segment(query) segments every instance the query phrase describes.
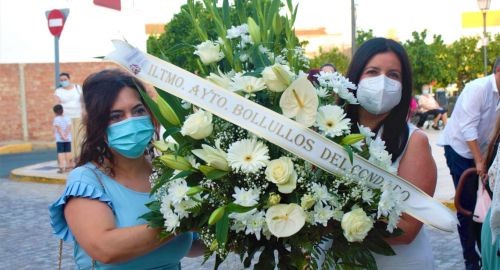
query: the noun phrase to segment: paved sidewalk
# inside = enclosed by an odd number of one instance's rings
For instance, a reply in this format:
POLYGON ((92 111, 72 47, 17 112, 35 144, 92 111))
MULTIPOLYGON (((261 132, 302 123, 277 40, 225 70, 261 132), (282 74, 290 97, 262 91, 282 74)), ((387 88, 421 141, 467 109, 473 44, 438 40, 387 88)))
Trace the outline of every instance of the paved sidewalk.
MULTIPOLYGON (((11 172, 11 177, 19 181, 15 181, 0 178, 0 221, 0 237, 1 241, 0 248, 0 269, 55 269, 57 265, 58 240, 51 233, 51 229, 49 224, 47 206, 57 198, 64 189, 62 184, 48 185, 43 183, 64 183, 66 174, 57 174, 57 165, 55 161, 51 161, 16 169, 11 172)), ((441 270, 449 270, 464 269, 462 261, 461 248, 457 232, 449 233, 425 226, 431 239, 436 269, 441 270)), ((439 131, 425 129, 432 147, 433 155, 438 168, 438 180, 435 198, 443 202, 451 202, 454 195, 454 187, 447 168, 442 148, 435 145, 439 135, 439 131)), ((201 267, 202 257, 198 258, 186 258, 182 260, 182 270, 204 270, 213 269, 213 258, 201 267)), ((63 269, 73 269, 72 248, 71 244, 64 244, 63 259, 63 269)), ((238 258, 234 255, 219 269, 241 269, 238 258)))

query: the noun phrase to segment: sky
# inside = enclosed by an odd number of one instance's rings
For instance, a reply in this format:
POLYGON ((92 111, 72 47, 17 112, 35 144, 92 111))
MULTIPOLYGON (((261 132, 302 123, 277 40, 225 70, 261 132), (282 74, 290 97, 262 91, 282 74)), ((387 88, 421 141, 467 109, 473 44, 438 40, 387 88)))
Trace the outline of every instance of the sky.
MULTIPOLYGON (((70 12, 59 42, 61 62, 91 61, 112 51, 110 39, 125 39, 134 46, 144 50, 146 37, 144 30, 144 23, 167 23, 187 0, 122 0, 122 12, 93 5, 92 0, 0 0, 0 63, 39 62, 54 62, 54 39, 48 31, 45 11, 57 8, 69 8, 70 12)), ((355 0, 357 13, 356 20, 357 28, 365 30, 373 29, 376 36, 387 36, 389 32, 396 33, 400 40, 405 40, 411 37, 411 32, 427 29, 430 34, 441 34, 445 42, 451 43, 462 35, 480 35, 482 28, 461 29, 461 13, 468 11, 479 11, 476 0, 355 0)), ((307 28, 326 27, 328 33, 339 35, 344 43, 350 44, 351 21, 349 0, 293 0, 299 7, 295 28, 307 28)), ((500 0, 491 0, 490 10, 500 10, 500 0)), ((500 27, 487 29, 493 33, 500 33, 500 27)))

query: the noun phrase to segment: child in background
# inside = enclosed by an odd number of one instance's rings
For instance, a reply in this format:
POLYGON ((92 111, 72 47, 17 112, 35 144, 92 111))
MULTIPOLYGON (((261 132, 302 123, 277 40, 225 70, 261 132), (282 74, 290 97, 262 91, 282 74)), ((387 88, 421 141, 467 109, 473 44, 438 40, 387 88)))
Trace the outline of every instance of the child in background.
POLYGON ((61 173, 66 172, 72 169, 73 167, 71 156, 71 123, 69 119, 63 115, 63 109, 62 105, 58 104, 53 107, 53 110, 56 116, 54 117, 53 124, 57 150, 58 156, 58 162, 59 170, 56 172, 61 173))

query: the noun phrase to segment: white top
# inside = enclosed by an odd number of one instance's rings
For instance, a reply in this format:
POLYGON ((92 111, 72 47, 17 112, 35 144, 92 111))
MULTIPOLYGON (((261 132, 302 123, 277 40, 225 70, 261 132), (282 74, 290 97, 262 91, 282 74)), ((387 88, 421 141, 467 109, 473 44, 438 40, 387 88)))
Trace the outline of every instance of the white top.
POLYGON ((68 90, 61 87, 56 89, 54 95, 58 97, 61 101, 61 105, 63 106, 64 115, 69 118, 81 118, 81 105, 80 100, 82 92, 80 85, 73 84, 73 88, 68 90))
POLYGON ((56 116, 53 121, 54 132, 55 136, 56 142, 71 142, 72 139, 71 134, 71 120, 64 116, 56 116), (58 126, 63 134, 67 133, 67 140, 63 140, 61 135, 57 132, 57 128, 58 126))
POLYGON ((489 136, 495 122, 496 110, 499 100, 499 94, 494 75, 493 74, 486 77, 480 78, 470 82, 466 85, 458 98, 454 108, 452 114, 439 139, 437 145, 441 146, 450 145, 460 156, 470 159, 474 158, 466 142, 469 141, 477 140, 482 154, 486 152, 489 136))
MULTIPOLYGON (((423 225, 419 232, 411 243, 406 245, 405 244, 397 245, 390 245, 397 255, 392 256, 388 256, 372 253, 375 259, 377 265, 377 269, 382 270, 431 270, 435 269, 434 260, 429 237, 424 226, 423 225)), ((418 128, 411 124, 408 124, 409 132, 408 139, 403 151, 397 159, 393 162, 392 166, 398 168, 403 155, 406 151, 411 137, 418 128)))

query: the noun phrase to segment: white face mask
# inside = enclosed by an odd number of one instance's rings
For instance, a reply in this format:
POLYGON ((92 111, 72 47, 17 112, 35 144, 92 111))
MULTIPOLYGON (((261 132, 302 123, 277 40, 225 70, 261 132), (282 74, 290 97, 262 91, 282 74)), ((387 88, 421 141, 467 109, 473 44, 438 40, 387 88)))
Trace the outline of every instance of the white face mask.
POLYGON ((376 115, 383 114, 389 111, 399 104, 402 94, 402 86, 400 82, 389 78, 382 74, 378 76, 362 79, 359 83, 357 90, 357 98, 360 105, 369 112, 376 115))
POLYGON ((428 89, 424 89, 423 91, 422 89, 422 94, 426 95, 429 94, 429 90, 428 89))

